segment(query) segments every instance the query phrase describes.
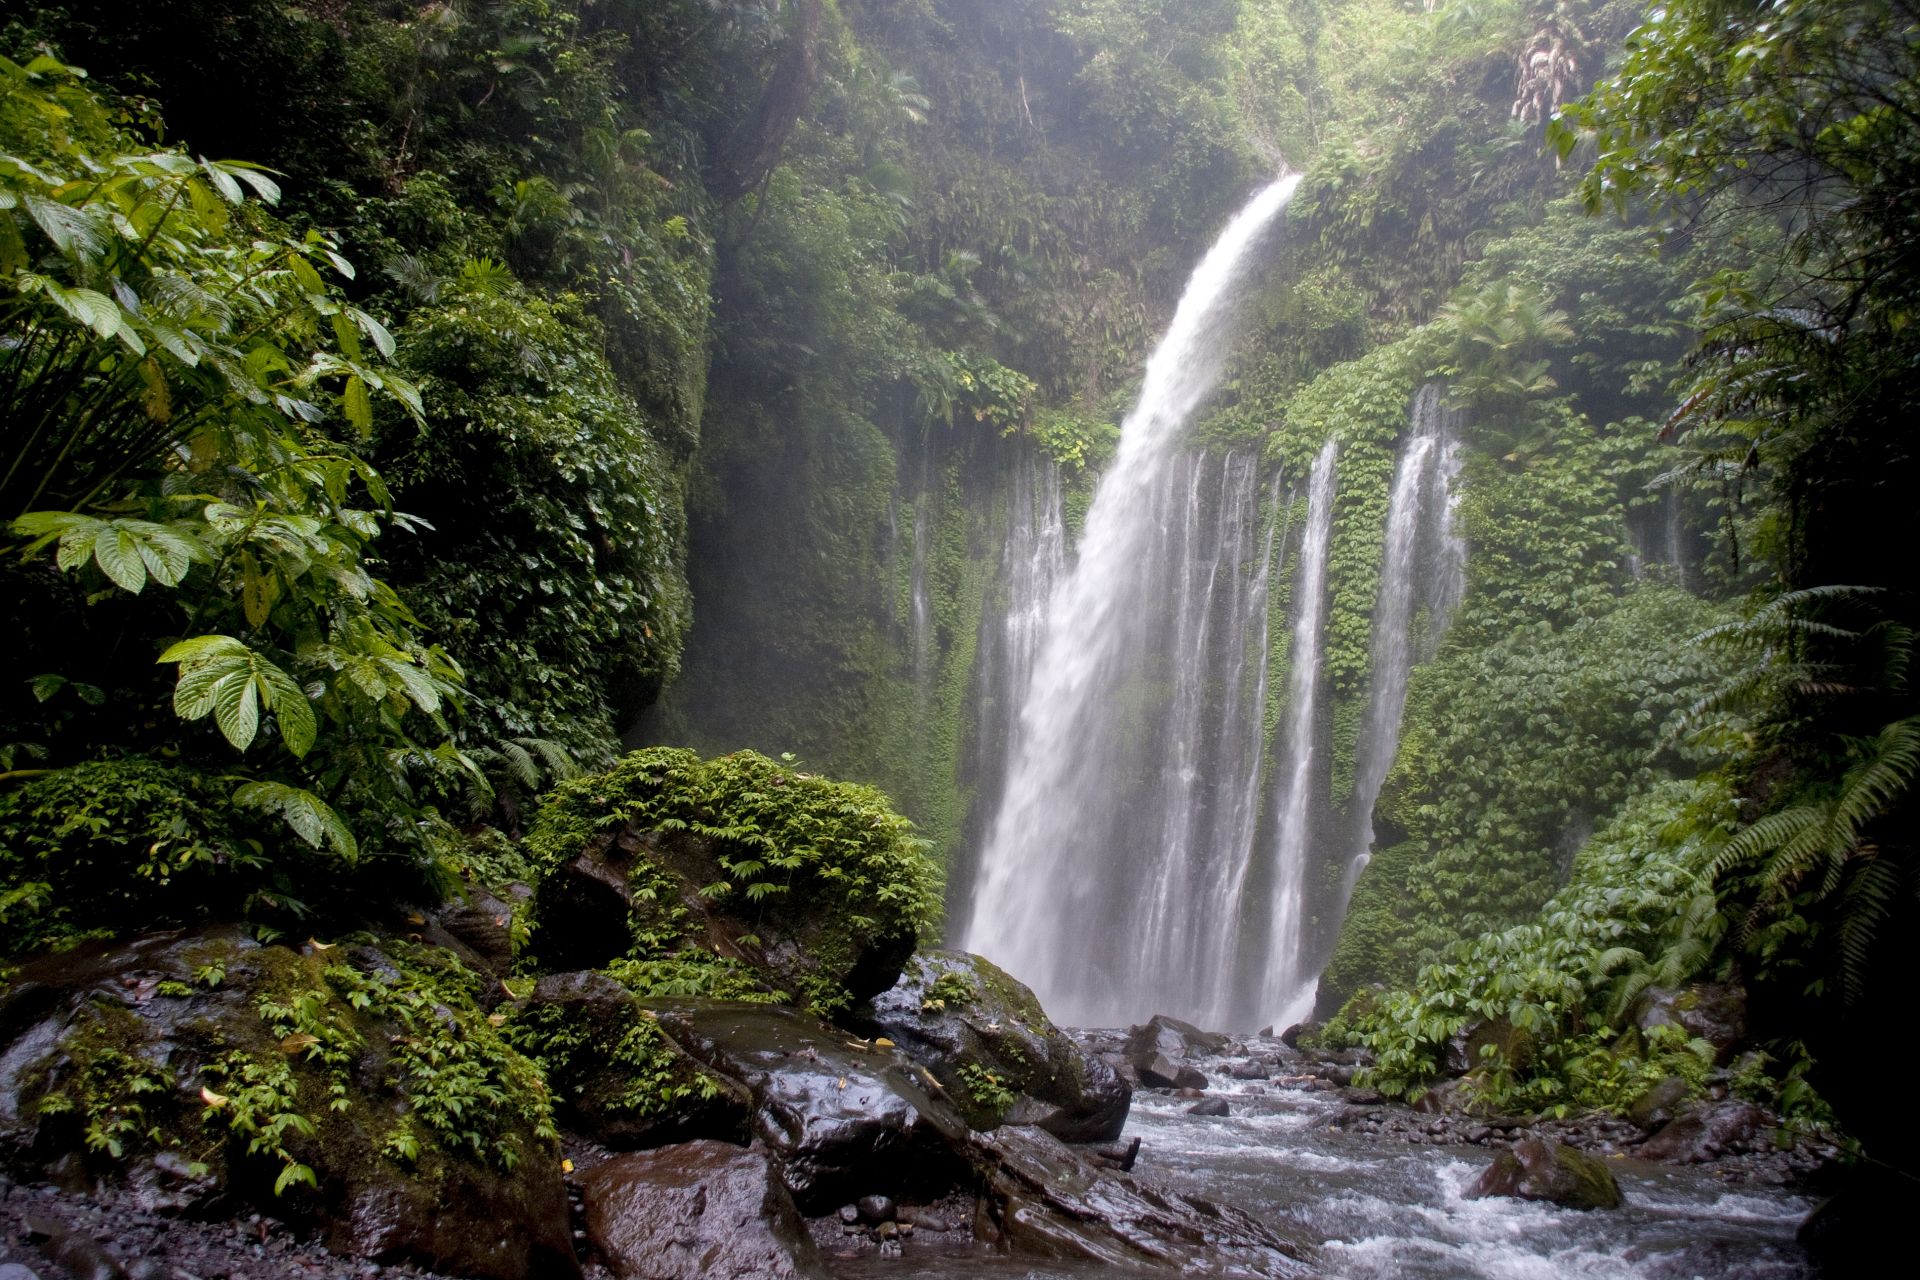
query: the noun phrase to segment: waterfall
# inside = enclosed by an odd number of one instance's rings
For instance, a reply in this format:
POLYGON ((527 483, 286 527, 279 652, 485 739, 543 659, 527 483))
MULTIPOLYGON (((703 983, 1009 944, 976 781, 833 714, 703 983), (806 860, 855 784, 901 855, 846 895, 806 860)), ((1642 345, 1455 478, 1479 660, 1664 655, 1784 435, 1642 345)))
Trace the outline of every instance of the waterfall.
POLYGON ((1139 401, 1123 426, 1119 449, 1089 509, 1072 572, 1055 590, 1005 763, 1003 790, 983 845, 964 943, 1029 982, 1056 1019, 1085 1024, 1123 1020, 1157 1006, 1210 1018, 1231 993, 1225 972, 1204 969, 1234 947, 1217 894, 1244 874, 1247 852, 1214 845, 1222 829, 1253 822, 1222 811, 1220 780, 1232 785, 1249 772, 1238 746, 1258 736, 1239 732, 1237 744, 1215 729, 1224 706, 1247 696, 1249 627, 1235 625, 1255 594, 1256 477, 1252 459, 1201 460, 1178 450, 1183 428, 1218 380, 1247 263, 1298 184, 1290 177, 1260 192, 1233 221, 1193 274, 1167 334, 1150 358, 1139 401))
POLYGON ((1336 442, 1329 438, 1314 463, 1309 488, 1308 521, 1296 564, 1293 595, 1294 623, 1284 761, 1288 770, 1278 806, 1278 827, 1271 876, 1267 958, 1263 970, 1262 1012, 1281 1028, 1309 1014, 1316 977, 1304 945, 1306 869, 1312 854, 1312 802, 1320 753, 1318 749, 1319 678, 1324 654, 1321 635, 1326 606, 1325 591, 1335 495, 1336 442))
POLYGON ((1396 753, 1409 680, 1415 659, 1413 628, 1416 606, 1428 608, 1428 636, 1437 641, 1465 589, 1465 545, 1453 531, 1452 482, 1460 467, 1459 441, 1453 437, 1456 414, 1445 407, 1443 386, 1433 382, 1420 387, 1413 400, 1408 439, 1397 466, 1390 502, 1380 589, 1373 620, 1371 695, 1357 745, 1354 788, 1347 808, 1353 832, 1339 900, 1341 915, 1373 844, 1372 813, 1396 753))

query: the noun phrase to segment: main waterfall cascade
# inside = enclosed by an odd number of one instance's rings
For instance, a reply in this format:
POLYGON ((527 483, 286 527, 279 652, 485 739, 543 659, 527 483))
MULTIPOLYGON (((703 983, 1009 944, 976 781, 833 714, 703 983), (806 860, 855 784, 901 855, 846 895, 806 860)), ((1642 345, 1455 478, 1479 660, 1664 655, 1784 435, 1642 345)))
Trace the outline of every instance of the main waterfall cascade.
POLYGON ((1205 731, 1218 718, 1197 710, 1222 693, 1209 672, 1184 669, 1207 659, 1206 647, 1184 629, 1214 627, 1215 603, 1233 598, 1249 565, 1216 560, 1203 574, 1192 562, 1201 545, 1252 547, 1254 467, 1223 461, 1207 512, 1197 500, 1206 484, 1180 445, 1182 431, 1214 386, 1223 363, 1239 294, 1256 251, 1298 185, 1295 176, 1264 189, 1238 214, 1193 274, 1167 334, 1148 363, 1140 400, 1123 425, 1118 451, 1089 508, 1072 571, 1055 591, 1005 766, 1004 787, 984 844, 964 943, 1032 983, 1049 1009, 1068 1022, 1118 1021, 1151 1003, 1219 1021, 1232 990, 1213 965, 1242 946, 1219 918, 1243 857, 1234 850, 1192 848, 1196 836, 1211 842, 1217 829, 1213 779, 1243 772, 1211 757, 1236 747, 1205 731), (1169 741, 1143 723, 1160 704, 1187 708, 1189 741, 1169 741), (1199 524, 1238 526, 1230 540, 1199 524))
POLYGON ((955 905, 956 939, 1027 980, 1057 1018, 1081 1025, 1123 1023, 1162 1010, 1218 1027, 1281 1025, 1309 1014, 1327 937, 1312 917, 1332 905, 1336 922, 1372 844, 1371 813, 1393 759, 1412 665, 1429 656, 1464 591, 1465 548, 1454 529, 1451 487, 1461 465, 1458 423, 1438 384, 1419 388, 1394 479, 1374 627, 1372 685, 1355 755, 1354 789, 1337 811, 1325 792, 1329 749, 1322 683, 1328 566, 1338 488, 1338 443, 1329 438, 1306 475, 1276 475, 1263 504, 1257 457, 1182 449, 1181 431, 1213 387, 1230 330, 1237 283, 1293 188, 1290 179, 1256 196, 1195 272, 1088 513, 1076 555, 1069 552, 1057 471, 1029 455, 1014 469, 999 570, 998 606, 984 614, 976 672, 976 847, 971 897, 955 905), (1286 581, 1290 630, 1283 720, 1271 722, 1269 586, 1286 581), (1328 858, 1338 870, 1339 902, 1327 905, 1313 873, 1328 858))

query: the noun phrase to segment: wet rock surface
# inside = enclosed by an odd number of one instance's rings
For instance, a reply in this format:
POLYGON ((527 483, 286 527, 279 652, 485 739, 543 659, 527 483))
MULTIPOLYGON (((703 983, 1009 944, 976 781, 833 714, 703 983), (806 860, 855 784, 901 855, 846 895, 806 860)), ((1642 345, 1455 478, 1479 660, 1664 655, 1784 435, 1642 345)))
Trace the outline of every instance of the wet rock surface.
POLYGON ((1104 1168, 1082 1153, 1037 1130, 1008 1129, 974 1137, 972 1146, 985 1185, 975 1234, 1018 1255, 1084 1260, 1124 1268, 1151 1266, 1186 1272, 1284 1277, 1312 1275, 1304 1260, 1312 1252, 1306 1242, 1288 1238, 1242 1211, 1181 1192, 1143 1174, 1123 1175, 1104 1168))
POLYGON ((854 1020, 871 1036, 888 1039, 931 1072, 972 1127, 987 1130, 1004 1123, 1034 1125, 1068 1142, 1108 1142, 1118 1137, 1125 1123, 1132 1090, 1108 1064, 1051 1023, 1030 990, 984 959, 961 952, 922 952, 907 963, 899 982, 856 1013, 854 1020), (1017 1096, 1004 1106, 979 1097, 980 1072, 989 1075, 993 1086, 1017 1096))
POLYGON ((931 1074, 891 1048, 877 1046, 786 1008, 703 1000, 650 1001, 661 1027, 685 1050, 709 1068, 742 1084, 753 1101, 755 1134, 778 1156, 785 1184, 808 1216, 826 1214, 864 1194, 918 1192, 936 1196, 964 1176, 960 1152, 969 1128, 931 1074))
POLYGON ((784 1280, 823 1280, 826 1275, 818 1251, 763 1145, 744 1147, 699 1140, 651 1152, 621 1155, 599 1165, 581 1177, 585 1229, 592 1244, 617 1280, 700 1280, 704 1277, 732 1276, 784 1280))

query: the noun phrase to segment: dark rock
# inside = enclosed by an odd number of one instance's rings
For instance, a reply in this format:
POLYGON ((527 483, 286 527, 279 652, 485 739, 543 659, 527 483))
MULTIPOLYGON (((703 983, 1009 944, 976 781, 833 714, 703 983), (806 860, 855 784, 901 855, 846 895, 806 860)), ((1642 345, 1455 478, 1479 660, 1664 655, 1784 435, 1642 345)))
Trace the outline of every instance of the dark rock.
POLYGON ((853 1020, 865 1033, 888 1039, 932 1073, 973 1128, 990 1129, 1002 1123, 1035 1125, 1069 1142, 1108 1142, 1120 1136, 1130 1107, 1131 1088, 1106 1061, 1087 1050, 1048 1019, 1030 990, 984 959, 961 952, 925 952, 908 961, 899 982, 858 1010, 853 1020), (988 1072, 1015 1101, 1002 1107, 996 1097, 978 1097, 967 1075, 988 1072))
POLYGON ((651 1152, 616 1156, 581 1175, 587 1235, 619 1280, 699 1280, 704 1277, 736 1276, 784 1280, 824 1280, 827 1274, 795 1206, 761 1145, 745 1148, 699 1140, 651 1152))
POLYGON ((1628 1108, 1628 1118, 1643 1131, 1651 1133, 1663 1127, 1676 1117, 1693 1093, 1693 1087, 1681 1077, 1668 1077, 1653 1085, 1628 1108))
POLYGON ((860 1221, 872 1225, 894 1222, 896 1218, 896 1207, 893 1199, 880 1195, 862 1196, 856 1203, 855 1208, 860 1221))
POLYGON ((697 1139, 712 1139, 745 1145, 752 1131, 753 1102, 741 1084, 715 1073, 683 1051, 626 988, 601 972, 578 972, 544 975, 515 1014, 535 1028, 544 1042, 549 1084, 568 1127, 613 1150, 644 1149, 697 1139))
POLYGON ((1746 994, 1741 986, 1729 984, 1696 984, 1680 989, 1650 988, 1642 994, 1636 1006, 1634 1024, 1643 1031, 1664 1025, 1677 1025, 1691 1038, 1703 1039, 1715 1047, 1718 1062, 1724 1064, 1747 1034, 1746 994))
POLYGON ((1611 1209, 1620 1207, 1623 1199, 1611 1171, 1599 1160, 1547 1138, 1526 1138, 1515 1144, 1511 1150, 1501 1153, 1464 1195, 1471 1199, 1501 1196, 1552 1202, 1568 1207, 1583 1209, 1611 1209))
POLYGON ((825 1214, 878 1186, 921 1199, 934 1199, 964 1178, 965 1166, 959 1151, 968 1129, 938 1081, 895 1049, 854 1043, 846 1033, 783 1007, 690 999, 649 1001, 663 1029, 681 1047, 706 1066, 743 1084, 753 1100, 755 1133, 777 1155, 784 1181, 805 1214, 825 1214))
POLYGON ((501 1043, 470 994, 477 981, 445 951, 394 940, 317 949, 261 946, 235 929, 210 928, 85 946, 27 961, 0 1000, 0 1142, 16 1165, 49 1173, 62 1168, 84 1184, 125 1182, 137 1208, 217 1216, 247 1203, 304 1217, 335 1250, 502 1280, 539 1272, 559 1277, 576 1275, 558 1145, 534 1132, 540 1102, 532 1066, 501 1043), (485 1156, 442 1143, 424 1122, 409 1126, 421 1157, 408 1167, 383 1152, 399 1117, 412 1111, 413 1079, 395 1060, 396 1046, 436 1023, 474 1049, 464 1068, 499 1092, 499 1103, 471 1121, 485 1156), (249 1135, 220 1124, 201 1092, 229 1089, 225 1063, 289 1064, 305 1098, 324 1099, 337 1087, 344 1109, 312 1105, 312 1131, 284 1135, 288 1157, 312 1169, 318 1186, 273 1190, 284 1162, 249 1148, 249 1135), (336 1050, 348 1056, 337 1075, 292 1047, 259 1008, 264 997, 283 1003, 298 994, 344 1035, 336 1050), (127 1135, 124 1160, 93 1156, 84 1140, 87 1112, 122 1106, 121 1081, 144 1079, 140 1131, 127 1135), (403 1024, 382 1000, 363 1007, 346 1000, 337 981, 355 982, 362 993, 407 987, 421 1024, 403 1024), (39 1101, 56 1093, 68 1105, 43 1109, 39 1101))
MULTIPOLYGON (((429 919, 466 950, 480 970, 503 978, 511 972, 513 957, 511 930, 514 906, 486 889, 468 883, 458 896, 429 913, 429 919)), ((508 892, 529 893, 525 886, 515 885, 508 892)))
POLYGON ((1753 1103, 1735 1099, 1698 1107, 1676 1118, 1639 1146, 1636 1153, 1640 1158, 1669 1163, 1701 1163, 1754 1145, 1772 1123, 1767 1113, 1753 1103))
POLYGON ((1267 1079, 1270 1073, 1270 1066, 1254 1059, 1233 1065, 1228 1073, 1232 1079, 1258 1081, 1267 1079))
POLYGON ((1091 1153, 1096 1162, 1105 1167, 1116 1169, 1122 1172, 1129 1172, 1134 1168, 1141 1146, 1141 1137, 1135 1136, 1124 1148, 1116 1147, 1095 1150, 1091 1153))
POLYGON ((838 1212, 838 1216, 843 1225, 851 1227, 859 1223, 860 1213, 856 1205, 843 1205, 838 1212))
POLYGON ((1311 1273, 1302 1261, 1311 1252, 1306 1244, 1284 1237, 1242 1211, 1171 1191, 1138 1172, 1122 1178, 1039 1130, 1009 1128, 970 1139, 983 1191, 976 1227, 979 1238, 999 1241, 1014 1255, 1085 1260, 1130 1271, 1146 1268, 1172 1273, 1302 1277, 1311 1273))
POLYGON ((1176 1060, 1191 1056, 1217 1054, 1228 1043, 1228 1037, 1223 1034, 1206 1032, 1191 1024, 1163 1015, 1156 1015, 1145 1024, 1129 1029, 1124 1051, 1127 1058, 1137 1064, 1139 1060, 1157 1054, 1176 1060))
POLYGON ((1230 1115, 1230 1108, 1228 1102, 1224 1099, 1215 1098, 1199 1102, 1188 1110, 1187 1114, 1195 1116, 1214 1117, 1224 1117, 1230 1115))
POLYGON ((630 882, 631 867, 610 860, 601 849, 590 849, 571 859, 540 883, 537 902, 538 919, 545 925, 538 934, 541 961, 550 968, 579 970, 596 969, 627 953, 634 946, 630 922, 635 906, 630 882))
POLYGON ((1155 1052, 1134 1060, 1133 1065, 1142 1086, 1156 1088, 1205 1087, 1205 1079, 1202 1075, 1199 1086, 1183 1085, 1183 1074, 1193 1072, 1192 1068, 1178 1064, 1163 1054, 1155 1052))

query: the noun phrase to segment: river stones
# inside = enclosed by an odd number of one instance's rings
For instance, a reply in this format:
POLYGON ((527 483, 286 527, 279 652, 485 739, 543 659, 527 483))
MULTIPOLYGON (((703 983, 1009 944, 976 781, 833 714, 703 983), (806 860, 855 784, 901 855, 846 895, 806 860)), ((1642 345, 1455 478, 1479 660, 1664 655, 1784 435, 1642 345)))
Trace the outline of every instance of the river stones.
POLYGON ((816 1248, 765 1147, 758 1143, 746 1148, 710 1141, 696 1141, 650 1152, 617 1156, 580 1175, 585 1230, 618 1280, 693 1280, 721 1276, 764 1278, 768 1280, 826 1280, 827 1275, 816 1248))
POLYGON ((647 1001, 662 1029, 699 1062, 742 1085, 753 1102, 753 1132, 776 1155, 784 1182, 805 1214, 818 1217, 870 1193, 933 1200, 967 1177, 962 1150, 968 1128, 936 1079, 893 1049, 854 1040, 846 1032, 782 1007, 691 999, 647 1001))
POLYGON ((1201 1101, 1187 1110, 1187 1115, 1199 1117, 1226 1117, 1231 1114, 1229 1102, 1222 1098, 1214 1098, 1201 1101))
POLYGON ((933 1074, 971 1127, 987 1131, 1001 1124, 1031 1124, 1070 1142, 1109 1142, 1120 1136, 1130 1108, 1131 1089, 1108 1064, 1052 1024, 1031 991, 984 958, 961 952, 922 951, 907 963, 896 986, 870 1000, 852 1019, 865 1033, 890 1040, 933 1074))
POLYGON ((1159 1053, 1173 1060, 1220 1053, 1229 1041, 1227 1035, 1203 1031, 1192 1024, 1164 1015, 1156 1015, 1146 1023, 1129 1029, 1124 1051, 1129 1060, 1159 1053))
POLYGON ((1469 1200, 1499 1196, 1550 1202, 1577 1209, 1611 1209, 1620 1207, 1623 1199, 1612 1173, 1601 1161, 1549 1138, 1531 1137, 1519 1141, 1508 1151, 1501 1153, 1464 1194, 1469 1200))

